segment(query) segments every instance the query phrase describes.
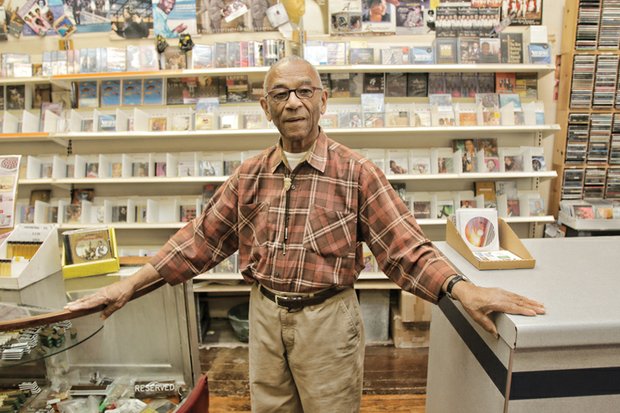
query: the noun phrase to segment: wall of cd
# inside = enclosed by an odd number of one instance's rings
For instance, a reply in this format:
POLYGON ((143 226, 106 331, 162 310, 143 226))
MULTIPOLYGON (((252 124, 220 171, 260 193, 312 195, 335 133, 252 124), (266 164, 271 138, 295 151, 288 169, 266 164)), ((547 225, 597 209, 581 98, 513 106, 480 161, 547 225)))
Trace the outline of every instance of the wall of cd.
MULTIPOLYGON (((343 13, 336 2, 324 3, 307 0, 305 18, 289 12, 289 22, 271 22, 267 16, 253 21, 250 12, 228 22, 197 12, 195 30, 192 22, 185 30, 192 31, 193 51, 184 52, 186 38, 167 38, 167 48, 160 53, 154 34, 155 21, 146 16, 147 38, 137 25, 119 27, 119 20, 111 19, 107 31, 84 19, 74 25, 78 28, 63 41, 52 26, 36 34, 24 31, 18 40, 10 31, 2 47, 2 119, 3 151, 25 155, 19 194, 20 218, 56 219, 62 226, 73 227, 58 210, 72 211, 75 190, 90 190, 92 207, 87 223, 96 222, 96 211, 106 211, 117 230, 120 248, 139 249, 147 240, 162 244, 182 220, 181 206, 171 206, 170 219, 140 220, 147 208, 127 214, 133 218, 123 222, 123 214, 112 214, 118 198, 126 206, 132 196, 149 199, 162 187, 168 196, 186 196, 197 211, 207 185, 219 185, 228 174, 179 176, 177 152, 191 154, 191 163, 200 164, 195 154, 224 154, 234 150, 240 159, 275 142, 277 131, 267 123, 256 100, 262 95, 262 79, 270 64, 288 53, 300 53, 317 65, 331 98, 322 124, 329 136, 359 151, 383 151, 378 162, 403 153, 400 173, 386 170, 397 189, 403 189, 412 211, 426 199, 442 198, 442 209, 449 200, 454 210, 461 199, 476 200, 476 183, 508 183, 518 194, 503 211, 522 236, 541 235, 539 224, 553 220, 547 209, 550 179, 554 177, 550 163, 555 125, 554 57, 561 34, 561 20, 555 12, 563 1, 533 2, 530 11, 504 10, 497 2, 440 2, 438 11, 423 1, 401 2, 400 6, 389 5, 387 24, 365 24, 361 2, 359 31, 356 12, 343 13), (432 165, 437 153, 449 152, 448 160, 465 150, 454 143, 458 141, 495 142, 492 146, 474 148, 481 161, 468 162, 476 168, 465 170, 459 157, 449 169, 432 165), (545 207, 541 215, 520 214, 514 204, 536 193, 545 207), (464 16, 484 16, 487 25, 451 24, 464 16), (521 159, 520 170, 506 170, 500 159, 521 159), (48 202, 53 212, 34 214, 35 201, 48 202), (145 177, 130 169, 142 157, 146 160, 145 177), (97 172, 79 174, 75 166, 97 164, 97 172), (541 18, 547 31, 543 34, 529 30, 528 24, 539 24, 541 18), (501 148, 516 151, 514 155, 499 154, 501 148), (530 163, 535 146, 536 171, 530 163), (432 24, 436 10, 440 29, 432 24), (299 36, 300 26, 307 31, 299 36)), ((443 239, 445 218, 431 214, 420 219, 431 239, 443 239)), ((112 1, 108 12, 117 15, 121 6, 112 1)), ((171 16, 166 26, 171 30, 180 26, 171 16)))

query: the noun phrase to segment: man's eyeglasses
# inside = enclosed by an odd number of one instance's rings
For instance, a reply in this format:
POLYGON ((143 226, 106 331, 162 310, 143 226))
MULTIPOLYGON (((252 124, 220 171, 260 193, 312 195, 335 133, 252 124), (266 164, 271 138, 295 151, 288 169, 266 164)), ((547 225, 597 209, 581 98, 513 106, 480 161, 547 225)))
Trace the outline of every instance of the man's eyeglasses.
POLYGON ((278 88, 270 91, 266 94, 266 98, 268 96, 275 102, 279 103, 284 102, 288 100, 291 92, 294 92, 298 99, 311 99, 314 95, 315 91, 319 90, 323 90, 322 88, 313 86, 304 86, 294 89, 278 88))

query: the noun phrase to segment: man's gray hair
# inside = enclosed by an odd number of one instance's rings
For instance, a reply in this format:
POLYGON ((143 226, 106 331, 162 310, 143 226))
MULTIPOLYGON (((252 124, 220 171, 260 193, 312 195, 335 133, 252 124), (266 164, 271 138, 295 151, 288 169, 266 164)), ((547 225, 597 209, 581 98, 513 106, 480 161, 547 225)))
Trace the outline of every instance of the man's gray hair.
POLYGON ((316 67, 309 62, 305 59, 301 57, 295 55, 291 55, 283 58, 278 61, 270 67, 264 78, 263 85, 263 90, 265 94, 267 91, 267 80, 274 69, 280 66, 280 65, 292 62, 305 62, 309 66, 316 76, 316 78, 320 80, 320 75, 316 67))

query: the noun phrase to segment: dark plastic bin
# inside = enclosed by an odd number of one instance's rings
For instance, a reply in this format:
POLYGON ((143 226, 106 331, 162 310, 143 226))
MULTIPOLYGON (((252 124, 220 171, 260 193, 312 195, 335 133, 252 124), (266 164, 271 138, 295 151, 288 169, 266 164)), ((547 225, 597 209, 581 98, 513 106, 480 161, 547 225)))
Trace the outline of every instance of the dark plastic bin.
POLYGON ((249 303, 241 303, 231 308, 228 312, 228 319, 238 339, 242 342, 249 342, 249 303))

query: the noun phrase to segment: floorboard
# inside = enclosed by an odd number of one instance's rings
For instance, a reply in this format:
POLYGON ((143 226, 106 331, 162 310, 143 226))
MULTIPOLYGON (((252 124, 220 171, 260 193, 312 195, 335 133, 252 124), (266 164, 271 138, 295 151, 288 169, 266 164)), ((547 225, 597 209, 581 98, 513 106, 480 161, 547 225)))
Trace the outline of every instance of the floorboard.
MULTIPOLYGON (((361 413, 403 412, 424 413, 428 354, 428 348, 412 349, 399 349, 389 346, 366 347, 365 361, 364 384, 361 413)), ((200 348, 200 359, 202 371, 208 373, 210 397, 210 413, 250 413, 250 407, 248 377, 248 347, 238 347, 236 348, 200 348)))
MULTIPOLYGON (((363 395, 362 400, 362 405, 360 413, 425 413, 425 395, 363 395)), ((210 396, 210 402, 209 413, 251 413, 249 396, 233 396, 229 397, 223 396, 210 396)))

